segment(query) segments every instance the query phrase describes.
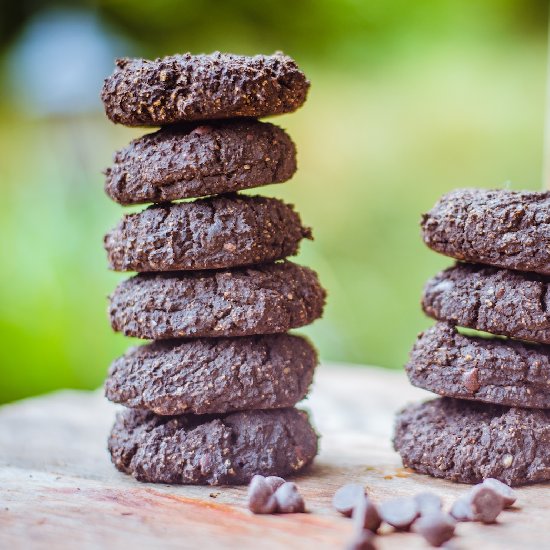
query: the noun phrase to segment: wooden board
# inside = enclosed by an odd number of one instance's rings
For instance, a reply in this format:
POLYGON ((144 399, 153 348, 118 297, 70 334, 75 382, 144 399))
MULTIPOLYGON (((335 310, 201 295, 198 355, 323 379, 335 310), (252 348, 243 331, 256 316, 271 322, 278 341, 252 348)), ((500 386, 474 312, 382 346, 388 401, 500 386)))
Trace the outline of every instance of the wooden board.
MULTIPOLYGON (((0 548, 80 548, 148 548, 305 549, 344 548, 351 532, 351 522, 335 513, 330 504, 333 491, 346 482, 364 482, 370 495, 377 500, 412 494, 421 490, 433 490, 444 498, 447 505, 467 490, 466 486, 441 481, 408 472, 400 467, 399 457, 392 451, 390 441, 394 412, 408 402, 427 398, 429 394, 410 387, 403 374, 376 369, 345 366, 321 366, 312 395, 306 403, 322 436, 320 456, 308 473, 296 478, 311 513, 280 516, 253 516, 245 508, 245 488, 189 487, 141 484, 115 470, 105 449, 107 435, 116 408, 104 400, 100 392, 62 392, 9 405, 0 409, 0 548)), ((450 548, 517 549, 550 548, 550 484, 521 488, 517 509, 503 514, 498 525, 460 524, 450 548)), ((377 538, 380 549, 404 549, 427 548, 418 535, 390 533, 377 538)))

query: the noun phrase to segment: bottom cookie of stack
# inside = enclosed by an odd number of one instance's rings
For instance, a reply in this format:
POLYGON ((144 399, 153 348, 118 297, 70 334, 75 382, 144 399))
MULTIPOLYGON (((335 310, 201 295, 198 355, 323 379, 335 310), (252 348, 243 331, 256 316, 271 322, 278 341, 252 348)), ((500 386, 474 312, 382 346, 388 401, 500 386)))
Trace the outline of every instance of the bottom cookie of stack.
POLYGON ((312 462, 317 452, 318 438, 305 412, 292 408, 284 409, 246 411, 227 414, 162 416, 146 411, 127 409, 119 413, 109 439, 108 446, 115 466, 121 471, 131 475, 140 481, 149 482, 188 484, 245 484, 256 474, 285 476, 300 471, 312 462))
POLYGON ((510 485, 519 485, 550 480, 550 411, 493 405, 444 397, 406 408, 398 415, 394 439, 394 449, 400 453, 404 466, 432 476, 465 483, 478 483, 489 477, 498 479, 510 485))

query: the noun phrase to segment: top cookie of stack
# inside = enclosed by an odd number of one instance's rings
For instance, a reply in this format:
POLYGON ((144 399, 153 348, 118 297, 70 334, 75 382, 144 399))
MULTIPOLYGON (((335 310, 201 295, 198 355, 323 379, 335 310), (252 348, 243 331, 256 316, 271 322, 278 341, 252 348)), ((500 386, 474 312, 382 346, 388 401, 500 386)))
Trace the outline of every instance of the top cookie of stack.
POLYGON ((291 58, 279 52, 269 56, 259 55, 251 57, 216 52, 209 55, 175 55, 152 61, 141 59, 120 59, 116 61, 117 69, 105 82, 101 95, 107 116, 114 122, 130 126, 163 126, 181 122, 242 117, 262 117, 293 112, 305 102, 310 83, 291 58))
POLYGON ((410 381, 415 385, 438 394, 445 398, 404 410, 398 420, 395 443, 406 464, 422 472, 473 484, 487 477, 494 477, 513 485, 550 480, 549 442, 550 438, 550 194, 502 190, 458 189, 442 197, 430 212, 422 216, 423 241, 434 250, 460 261, 436 276, 425 285, 422 304, 425 313, 437 321, 436 325, 419 335, 406 368, 410 381), (456 326, 490 333, 494 336, 465 334, 456 330, 456 326))
POLYGON ((285 260, 297 253, 301 240, 312 236, 292 207, 274 198, 240 195, 236 191, 289 180, 296 170, 296 150, 289 136, 279 127, 255 119, 293 111, 303 104, 310 84, 291 58, 280 54, 250 57, 216 53, 209 55, 177 55, 153 61, 118 59, 116 71, 105 81, 101 96, 110 120, 130 126, 163 126, 158 131, 135 140, 115 155, 113 165, 106 170, 106 193, 122 205, 156 202, 142 212, 125 216, 104 240, 111 268, 118 271, 136 271, 140 274, 120 284, 109 299, 112 328, 130 336, 160 341, 130 351, 113 363, 106 384, 106 397, 131 409, 119 415, 108 445, 116 467, 142 481, 185 483, 247 483, 253 474, 284 475, 300 470, 312 461, 317 451, 317 437, 305 414, 293 408, 307 393, 317 361, 316 352, 306 339, 285 333, 321 317, 326 294, 313 271, 285 260), (168 202, 188 198, 198 199, 190 202, 168 202))

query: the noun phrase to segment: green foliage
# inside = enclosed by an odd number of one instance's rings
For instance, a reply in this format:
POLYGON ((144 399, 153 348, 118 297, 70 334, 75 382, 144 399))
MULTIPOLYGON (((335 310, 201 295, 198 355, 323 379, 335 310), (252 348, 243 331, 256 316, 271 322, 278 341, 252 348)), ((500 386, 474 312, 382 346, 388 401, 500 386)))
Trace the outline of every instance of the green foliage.
POLYGON ((127 33, 140 45, 146 55, 167 54, 182 50, 203 51, 235 49, 247 54, 281 49, 322 64, 332 63, 343 67, 368 58, 386 62, 389 53, 401 53, 414 45, 452 38, 462 42, 478 37, 489 39, 507 34, 511 37, 518 33, 544 33, 546 28, 546 4, 540 0, 483 0, 479 2, 453 2, 437 0, 423 0, 417 3, 406 0, 393 0, 389 2, 350 0, 233 0, 158 0, 154 2, 136 2, 132 0, 102 0, 98 11, 119 29, 127 33))

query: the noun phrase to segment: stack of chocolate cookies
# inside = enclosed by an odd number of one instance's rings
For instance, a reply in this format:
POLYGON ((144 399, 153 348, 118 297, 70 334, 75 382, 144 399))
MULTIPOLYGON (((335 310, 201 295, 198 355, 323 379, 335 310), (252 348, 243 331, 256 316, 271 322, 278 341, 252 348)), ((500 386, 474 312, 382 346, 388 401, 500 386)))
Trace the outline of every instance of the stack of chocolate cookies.
POLYGON ((444 196, 422 220, 423 237, 426 244, 435 251, 460 260, 456 265, 442 272, 427 283, 422 300, 423 311, 437 321, 436 326, 419 335, 406 368, 411 383, 445 397, 407 408, 398 415, 394 444, 406 465, 420 472, 461 482, 475 483, 491 476, 511 485, 517 485, 550 480, 550 194, 501 190, 461 189, 444 196))
POLYGON ((307 394, 317 362, 316 351, 304 337, 287 334, 292 329, 306 325, 321 317, 326 295, 314 272, 285 259, 297 253, 301 240, 312 236, 291 206, 273 198, 236 194, 240 190, 288 180, 296 170, 295 146, 284 130, 256 118, 294 111, 304 103, 310 84, 292 59, 281 54, 250 57, 216 53, 211 55, 177 55, 153 61, 118 59, 116 71, 105 81, 101 95, 107 115, 113 122, 133 126, 161 126, 160 130, 135 140, 114 156, 114 163, 106 172, 106 193, 121 205, 156 203, 141 212, 127 215, 104 239, 111 269, 139 273, 121 283, 110 297, 110 321, 115 331, 154 342, 133 348, 112 364, 106 384, 107 398, 128 407, 119 414, 108 442, 114 466, 141 481, 192 484, 243 484, 256 474, 285 476, 305 468, 317 454, 317 436, 305 413, 293 407, 307 394), (195 201, 169 202, 194 197, 195 201))

